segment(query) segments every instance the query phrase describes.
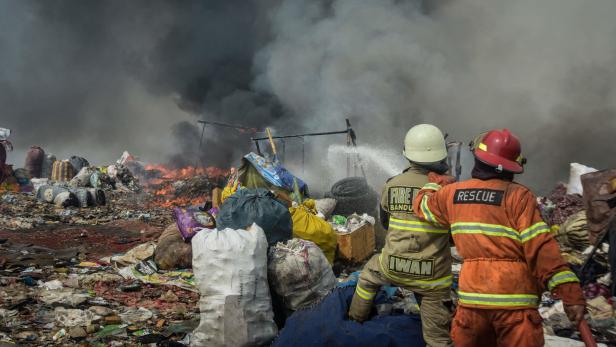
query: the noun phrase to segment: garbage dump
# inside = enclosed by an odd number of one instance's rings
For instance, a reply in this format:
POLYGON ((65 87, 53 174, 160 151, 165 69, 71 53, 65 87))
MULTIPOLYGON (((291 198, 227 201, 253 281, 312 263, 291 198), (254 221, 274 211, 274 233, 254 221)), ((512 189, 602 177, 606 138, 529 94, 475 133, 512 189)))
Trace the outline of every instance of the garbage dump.
MULTIPOLYGON (((352 177, 337 181, 327 193, 311 196, 307 183, 287 170, 277 159, 250 153, 240 158, 240 168, 179 168, 145 163, 126 151, 116 163, 97 165, 78 155, 59 160, 36 145, 28 152, 27 169, 6 164, 6 151, 10 149, 7 132, 0 132, 3 152, 0 181, 0 319, 5 329, 0 329, 0 342, 33 345, 89 345, 258 346, 388 345, 395 346, 423 346, 419 305, 422 300, 406 289, 386 286, 377 294, 371 318, 362 324, 349 320, 347 313, 362 266, 378 251, 375 239, 378 195, 364 178, 352 177)), ((550 194, 538 198, 539 207, 564 256, 583 281, 584 294, 588 302, 588 321, 598 343, 616 344, 616 319, 613 308, 615 259, 606 230, 612 230, 616 191, 616 170, 594 171, 574 164, 569 184, 558 184, 550 194)), ((543 294, 540 310, 548 345, 575 345, 581 337, 568 320, 561 302, 543 294)), ((462 261, 453 246, 453 300, 457 299, 457 283, 462 261)))

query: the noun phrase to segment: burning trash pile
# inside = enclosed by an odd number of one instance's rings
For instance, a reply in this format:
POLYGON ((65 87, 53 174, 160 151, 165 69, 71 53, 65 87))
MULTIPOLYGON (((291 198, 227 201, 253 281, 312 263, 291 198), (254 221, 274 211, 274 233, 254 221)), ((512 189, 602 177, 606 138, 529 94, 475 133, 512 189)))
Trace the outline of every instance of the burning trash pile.
MULTIPOLYGON (((48 346, 59 345, 128 346, 151 344, 181 346, 264 345, 363 345, 423 346, 417 298, 410 291, 386 285, 375 295, 376 318, 362 324, 349 320, 347 314, 361 268, 376 252, 375 220, 378 195, 362 177, 349 177, 335 183, 328 194, 318 199, 310 195, 307 183, 287 170, 277 159, 250 153, 242 157, 240 167, 227 170, 189 167, 175 170, 165 166, 144 164, 127 152, 113 165, 98 167, 77 156, 59 161, 33 146, 23 169, 14 170, 3 162, 0 211, 0 342, 48 346)), ((616 169, 598 172, 573 164, 570 183, 558 185, 549 196, 538 198, 541 213, 560 244, 563 255, 583 281, 592 330, 598 341, 612 345, 616 340, 615 296, 612 281, 616 250, 608 232, 616 232, 612 219, 616 198, 616 169)), ((579 335, 569 323, 561 302, 544 295, 541 306, 547 343, 574 345, 579 335)), ((454 252, 452 299, 456 297, 457 281, 462 261, 454 252)), ((6 130, 0 147, 11 150, 6 130)))
MULTIPOLYGON (((165 166, 144 164, 126 152, 114 165, 94 166, 81 156, 59 161, 39 147, 31 147, 23 170, 7 165, 3 150, 0 214, 0 335, 1 342, 35 345, 133 346, 153 343, 175 345, 239 345, 268 343, 278 335, 279 344, 297 334, 291 330, 284 335, 285 320, 293 325, 292 313, 314 307, 327 297, 349 298, 355 277, 346 275, 348 288, 335 289, 339 284, 332 267, 334 263, 360 264, 375 252, 374 219, 376 196, 363 179, 346 180, 346 189, 333 189, 330 198, 310 200, 307 184, 291 174, 280 164, 252 153, 245 156, 239 169, 189 168, 173 170, 165 166), (221 325, 221 314, 227 323, 221 325)), ((390 291, 384 300, 390 302, 403 299, 390 291)), ((8 133, 4 133, 2 149, 9 149, 8 133)), ((411 332, 393 338, 400 343, 411 332)), ((406 325, 418 323, 407 317, 406 325)))
MULTIPOLYGON (((334 263, 360 264, 375 252, 374 219, 366 213, 374 213, 376 193, 368 189, 364 179, 345 180, 344 195, 337 204, 338 189, 332 189, 331 198, 310 200, 307 184, 278 164, 251 152, 243 158, 241 167, 227 172, 214 169, 188 169, 172 171, 163 166, 145 165, 126 154, 113 166, 94 167, 84 162, 79 171, 62 163, 62 179, 29 175, 23 182, 11 181, 12 188, 1 194, 2 223, 0 229, 0 315, 5 329, 0 331, 0 341, 37 345, 75 345, 79 344, 125 346, 150 343, 184 345, 236 345, 268 343, 278 335, 279 346, 300 333, 293 328, 286 333, 283 325, 298 326, 292 312, 306 312, 324 300, 348 299, 356 277, 345 275, 345 288, 335 289, 339 284, 332 267, 334 263), (103 192, 105 200, 65 203, 66 199, 75 200, 77 188, 92 193, 97 189, 103 192), (369 210, 355 210, 352 205, 359 202, 358 206, 369 206, 369 210), (351 210, 358 213, 340 215, 351 210), (361 201, 367 195, 372 201, 361 201)), ((421 337, 409 331, 390 338, 398 342, 421 337)), ((391 320, 417 327, 417 320, 392 316, 391 320)), ((404 301, 390 289, 383 302, 404 301)), ((384 319, 380 330, 390 323, 384 319)), ((341 342, 352 338, 343 334, 341 342)))
POLYGON ((210 168, 194 168, 172 169, 162 165, 146 165, 126 151, 115 164, 100 166, 91 166, 87 159, 77 156, 73 156, 65 160, 57 160, 55 155, 46 153, 41 147, 32 146, 27 153, 24 167, 15 169, 6 162, 6 153, 13 148, 8 140, 10 129, 0 129, 0 194, 4 193, 0 207, 0 227, 10 230, 25 229, 62 224, 77 225, 97 225, 116 220, 148 220, 157 225, 166 225, 172 217, 169 207, 204 204, 210 195, 210 191, 217 186, 224 185, 224 170, 210 168))
MULTIPOLYGON (((616 170, 599 171, 573 162, 568 184, 560 184, 547 196, 538 199, 540 209, 544 219, 551 229, 561 248, 562 254, 582 282, 585 298, 587 302, 590 319, 589 324, 597 341, 610 345, 616 344, 616 318, 614 308, 616 304, 616 292, 613 280, 616 267, 616 246, 614 242, 616 230, 613 217, 616 211, 616 170)), ((562 303, 545 296, 540 311, 543 318, 546 335, 568 338, 577 338, 576 329, 570 325, 563 310, 562 303)))
POLYGON ((180 169, 174 170, 162 165, 145 165, 142 177, 146 184, 146 191, 153 195, 152 203, 164 207, 181 206, 204 205, 214 188, 224 186, 228 173, 221 169, 212 167, 208 168, 203 168, 187 167, 180 169))

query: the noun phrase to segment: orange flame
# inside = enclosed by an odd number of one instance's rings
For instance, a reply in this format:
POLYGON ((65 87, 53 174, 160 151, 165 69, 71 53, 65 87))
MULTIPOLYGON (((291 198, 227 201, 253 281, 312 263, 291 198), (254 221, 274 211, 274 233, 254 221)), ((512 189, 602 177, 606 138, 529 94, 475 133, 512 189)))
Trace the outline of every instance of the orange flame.
POLYGON ((167 208, 175 206, 202 205, 211 198, 204 193, 198 197, 177 196, 173 183, 182 180, 186 180, 198 176, 205 176, 209 178, 213 178, 227 175, 229 171, 215 167, 187 167, 178 169, 174 169, 164 165, 158 164, 147 164, 144 168, 149 171, 157 171, 160 173, 154 178, 147 179, 144 183, 146 187, 146 191, 150 192, 153 196, 152 203, 159 206, 167 208))

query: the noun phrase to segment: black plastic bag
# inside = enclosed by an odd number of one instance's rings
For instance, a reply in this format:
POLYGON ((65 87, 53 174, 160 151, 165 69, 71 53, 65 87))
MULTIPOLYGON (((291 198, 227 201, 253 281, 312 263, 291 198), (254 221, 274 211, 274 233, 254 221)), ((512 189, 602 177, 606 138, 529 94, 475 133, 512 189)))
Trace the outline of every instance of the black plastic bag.
POLYGON ((246 229, 254 223, 263 229, 266 235, 269 245, 273 245, 279 242, 283 242, 292 238, 292 221, 290 213, 285 204, 277 200, 272 192, 266 189, 260 188, 252 189, 242 188, 225 200, 221 206, 216 221, 218 229, 222 230, 226 228, 237 229, 246 229))

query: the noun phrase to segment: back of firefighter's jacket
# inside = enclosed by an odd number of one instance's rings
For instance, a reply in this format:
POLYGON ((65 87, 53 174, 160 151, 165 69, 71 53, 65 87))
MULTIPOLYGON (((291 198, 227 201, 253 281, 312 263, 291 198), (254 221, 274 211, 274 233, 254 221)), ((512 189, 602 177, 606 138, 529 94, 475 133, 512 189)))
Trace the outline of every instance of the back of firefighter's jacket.
POLYGON ((382 274, 393 282, 410 287, 418 292, 449 288, 452 282, 451 269, 451 254, 449 244, 449 232, 447 228, 436 227, 426 222, 419 220, 413 211, 412 204, 414 198, 424 185, 428 183, 427 172, 419 167, 412 166, 401 174, 390 179, 386 184, 382 193, 381 206, 384 211, 389 214, 389 225, 385 242, 379 261, 382 274))
POLYGON ((550 290, 561 284, 578 281, 577 277, 570 271, 561 256, 558 245, 540 215, 534 194, 522 185, 498 179, 483 180, 472 179, 467 181, 447 185, 440 189, 432 183, 427 184, 424 188, 438 190, 433 196, 426 195, 422 197, 423 191, 416 202, 415 209, 425 220, 450 228, 459 254, 464 258, 459 283, 459 304, 468 307, 495 309, 516 309, 537 307, 543 287, 550 290))

